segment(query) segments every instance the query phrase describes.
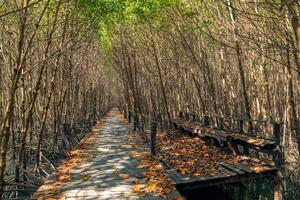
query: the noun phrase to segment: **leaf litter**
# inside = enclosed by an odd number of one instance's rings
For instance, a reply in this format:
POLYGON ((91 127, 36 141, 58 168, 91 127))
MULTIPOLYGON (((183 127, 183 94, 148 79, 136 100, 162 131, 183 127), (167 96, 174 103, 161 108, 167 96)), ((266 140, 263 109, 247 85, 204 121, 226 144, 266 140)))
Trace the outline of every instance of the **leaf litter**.
MULTIPOLYGON (((134 179, 134 192, 141 196, 141 197, 146 195, 149 193, 155 194, 165 199, 171 199, 176 200, 185 199, 180 196, 176 195, 172 198, 167 197, 172 193, 176 191, 175 184, 164 172, 164 169, 160 162, 158 157, 153 156, 148 152, 143 152, 139 153, 134 153, 130 154, 130 158, 136 158, 140 159, 140 164, 136 167, 144 170, 143 175, 143 179, 134 179)), ((134 148, 143 148, 141 142, 140 138, 138 138, 136 133, 129 134, 129 143, 135 143, 134 148)))
MULTIPOLYGON (((68 181, 72 179, 71 170, 90 159, 95 157, 95 155, 83 147, 91 146, 95 145, 96 141, 96 137, 95 130, 99 131, 107 119, 105 118, 97 123, 92 132, 87 134, 79 144, 78 148, 70 151, 68 159, 63 160, 60 166, 57 170, 54 178, 45 181, 44 185, 40 187, 36 194, 38 200, 64 200, 63 192, 61 189, 68 181)), ((80 178, 85 181, 90 180, 91 176, 84 174, 80 174, 80 178)), ((88 167, 81 172, 87 171, 89 167, 88 167)))

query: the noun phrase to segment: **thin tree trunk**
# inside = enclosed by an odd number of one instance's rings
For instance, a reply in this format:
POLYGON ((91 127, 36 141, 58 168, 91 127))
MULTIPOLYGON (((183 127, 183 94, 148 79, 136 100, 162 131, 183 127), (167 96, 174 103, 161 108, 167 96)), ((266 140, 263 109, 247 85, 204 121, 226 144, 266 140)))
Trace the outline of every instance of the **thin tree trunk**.
POLYGON ((163 78, 162 76, 160 62, 159 57, 158 53, 159 54, 156 44, 153 37, 152 36, 152 41, 154 52, 156 66, 158 71, 160 84, 162 92, 162 94, 164 99, 164 103, 168 119, 168 127, 170 127, 172 126, 171 122, 171 118, 169 110, 168 105, 166 94, 165 87, 163 82, 163 78))
MULTIPOLYGON (((22 134, 19 152, 18 155, 18 159, 16 165, 17 168, 20 168, 20 166, 23 160, 23 157, 25 149, 26 140, 27 134, 29 130, 32 119, 33 111, 38 94, 39 94, 40 86, 45 68, 46 64, 46 59, 43 59, 44 61, 40 67, 40 70, 38 76, 37 81, 34 88, 32 97, 26 118, 25 125, 24 129, 22 130, 22 134)), ((52 39, 53 33, 54 35, 57 19, 58 13, 60 6, 60 2, 62 1, 59 1, 58 5, 57 3, 54 19, 50 33, 48 39, 47 44, 45 49, 44 58, 47 58, 50 50, 52 39)))
POLYGON ((16 61, 16 65, 13 72, 12 80, 12 84, 10 90, 8 104, 6 108, 6 109, 2 123, 0 135, 0 149, 1 153, 0 162, 0 199, 2 195, 4 188, 4 176, 6 165, 6 160, 7 148, 9 139, 10 123, 11 118, 12 118, 15 101, 15 95, 23 66, 22 67, 23 62, 22 61, 23 47, 25 39, 25 33, 27 17, 27 11, 26 6, 27 8, 28 0, 23 0, 22 3, 22 8, 26 8, 21 12, 20 20, 21 20, 20 26, 18 48, 18 52, 16 61))

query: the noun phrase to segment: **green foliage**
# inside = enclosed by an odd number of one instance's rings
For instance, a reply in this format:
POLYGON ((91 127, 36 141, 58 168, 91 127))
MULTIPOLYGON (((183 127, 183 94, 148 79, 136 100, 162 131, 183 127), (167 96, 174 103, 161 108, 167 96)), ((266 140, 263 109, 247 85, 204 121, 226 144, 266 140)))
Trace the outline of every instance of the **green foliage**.
POLYGON ((102 49, 105 56, 105 61, 107 64, 111 63, 110 52, 111 48, 111 44, 113 43, 115 35, 113 34, 115 29, 124 24, 128 24, 132 25, 150 23, 159 30, 163 29, 168 27, 169 23, 167 19, 163 15, 163 10, 174 4, 178 4, 181 0, 78 0, 78 5, 80 9, 80 17, 84 20, 93 22, 94 25, 98 27, 99 32, 99 36, 102 49))
POLYGON ((111 35, 114 35, 110 33, 110 29, 108 28, 107 28, 106 24, 102 23, 100 26, 99 33, 99 38, 101 45, 103 54, 105 55, 104 60, 108 67, 111 63, 111 58, 110 54, 111 50, 111 44, 113 39, 111 35))
POLYGON ((194 11, 192 10, 185 10, 183 14, 184 14, 185 17, 193 19, 193 18, 197 17, 198 14, 194 11))
POLYGON ((174 4, 179 3, 179 0, 163 0, 165 1, 157 0, 79 0, 78 4, 82 10, 84 15, 88 17, 97 18, 97 20, 113 23, 115 25, 121 22, 140 22, 138 23, 148 22, 154 18, 161 16, 161 11, 166 8, 174 4))

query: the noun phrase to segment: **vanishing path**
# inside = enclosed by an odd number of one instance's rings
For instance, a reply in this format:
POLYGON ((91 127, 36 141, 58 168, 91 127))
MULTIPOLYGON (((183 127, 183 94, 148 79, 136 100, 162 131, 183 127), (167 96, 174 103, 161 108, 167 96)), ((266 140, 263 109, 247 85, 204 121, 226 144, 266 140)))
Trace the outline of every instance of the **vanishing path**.
POLYGON ((114 110, 109 113, 108 118, 104 125, 98 130, 94 130, 96 135, 96 142, 93 146, 82 147, 88 149, 89 154, 93 154, 94 156, 85 162, 80 163, 78 166, 71 170, 71 179, 67 180, 59 189, 59 192, 55 191, 57 193, 64 199, 70 200, 99 199, 108 199, 112 200, 121 199, 163 199, 158 196, 150 194, 148 194, 142 197, 134 192, 134 183, 136 180, 143 181, 144 177, 142 173, 144 169, 137 168, 137 166, 141 164, 139 158, 133 158, 129 155, 146 151, 146 149, 137 149, 129 148, 128 134, 132 131, 132 128, 125 124, 125 122, 117 116, 120 113, 114 110), (124 179, 120 174, 130 175, 124 179))

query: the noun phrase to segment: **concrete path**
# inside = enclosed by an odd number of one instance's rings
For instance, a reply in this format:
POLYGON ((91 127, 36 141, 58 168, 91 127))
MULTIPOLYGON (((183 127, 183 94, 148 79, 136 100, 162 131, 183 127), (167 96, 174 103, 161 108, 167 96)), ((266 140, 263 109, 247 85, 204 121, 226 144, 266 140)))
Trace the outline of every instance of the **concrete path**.
POLYGON ((143 169, 137 168, 137 166, 141 164, 139 158, 133 158, 129 155, 146 151, 146 149, 136 149, 128 148, 128 133, 132 131, 132 128, 127 125, 117 117, 118 112, 114 110, 110 112, 109 117, 105 125, 96 133, 96 144, 87 148, 89 152, 96 156, 72 169, 71 174, 72 178, 62 185, 60 195, 68 200, 87 200, 102 199, 100 200, 108 199, 112 200, 123 199, 163 199, 155 194, 148 194, 142 197, 134 192, 134 183, 136 180, 143 181, 143 169), (129 174, 128 178, 121 177, 120 174, 129 174))

